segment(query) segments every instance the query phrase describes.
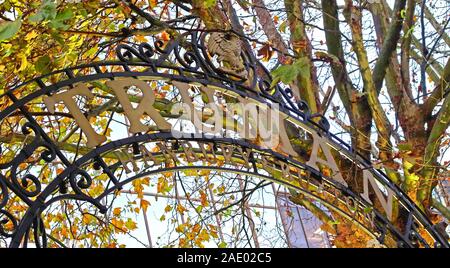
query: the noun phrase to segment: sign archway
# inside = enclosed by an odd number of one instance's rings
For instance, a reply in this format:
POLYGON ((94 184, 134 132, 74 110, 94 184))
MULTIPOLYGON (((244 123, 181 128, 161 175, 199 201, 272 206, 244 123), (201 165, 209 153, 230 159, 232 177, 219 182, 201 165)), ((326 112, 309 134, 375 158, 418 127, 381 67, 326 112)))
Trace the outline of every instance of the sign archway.
POLYGON ((12 134, 20 130, 25 138, 21 144, 13 148, 0 147, 3 160, 0 164, 0 236, 8 240, 10 247, 26 246, 30 238, 38 246, 45 247, 47 239, 41 213, 54 202, 66 199, 85 200, 103 213, 107 211, 103 199, 134 180, 151 174, 184 170, 215 170, 246 175, 283 185, 321 203, 329 209, 352 221, 360 228, 383 244, 387 237, 401 247, 449 247, 448 243, 409 198, 381 171, 372 166, 370 162, 354 152, 350 146, 330 132, 330 126, 322 115, 312 115, 304 102, 298 101, 293 91, 273 82, 265 69, 252 63, 251 56, 240 50, 241 62, 231 62, 221 65, 228 58, 210 43, 216 33, 189 32, 167 43, 157 41, 152 45, 146 43, 135 46, 121 45, 117 47, 118 62, 99 62, 54 72, 24 83, 0 96, 0 103, 6 104, 0 113, 1 124, 6 126, 12 116, 17 124, 9 129, 12 134), (54 138, 55 126, 41 123, 38 117, 43 115, 75 125, 83 134, 78 141, 85 149, 63 147, 60 138, 54 138), (112 112, 122 115, 129 124, 130 137, 106 138, 110 119, 104 129, 90 122, 92 118, 108 121, 100 107, 108 107, 112 112), (260 132, 253 119, 275 110, 282 123, 277 126, 276 142, 258 142, 260 132), (356 192, 348 186, 338 166, 336 158, 349 161, 358 169, 362 190, 356 192), (57 165, 61 171, 55 178, 44 180, 29 164, 31 159, 57 165), (89 164, 108 177, 108 186, 94 195, 88 191, 94 179, 86 170, 89 164), (288 139, 286 125, 295 130, 312 149, 301 153, 288 139), (228 117, 220 116, 220 120, 226 123, 217 128, 218 121, 208 121, 224 107, 233 113, 228 117), (396 226, 391 222, 395 209, 405 215, 405 226, 396 226), (246 115, 242 108, 230 104, 247 104, 255 108, 253 117, 246 115), (18 200, 26 206, 25 212, 16 213, 12 200, 18 200), (119 168, 131 174, 127 179, 118 178, 115 173, 119 168), (189 122, 188 126, 173 123, 174 118, 189 122), (154 84, 165 87, 165 92, 154 91, 154 84), (241 67, 238 72, 227 69, 229 65, 241 67), (32 107, 38 107, 43 112, 30 112, 32 107), (158 147, 157 153, 148 149, 158 147), (184 108, 191 111, 186 116, 184 108))

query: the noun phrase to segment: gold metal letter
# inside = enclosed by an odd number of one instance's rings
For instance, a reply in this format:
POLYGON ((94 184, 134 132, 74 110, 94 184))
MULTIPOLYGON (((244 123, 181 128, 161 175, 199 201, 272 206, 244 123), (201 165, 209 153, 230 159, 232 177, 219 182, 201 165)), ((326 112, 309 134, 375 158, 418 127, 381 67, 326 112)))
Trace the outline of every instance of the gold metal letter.
POLYGON ((73 97, 78 95, 85 96, 89 99, 94 97, 92 93, 85 84, 79 84, 74 88, 61 93, 56 94, 50 97, 45 96, 43 100, 46 105, 48 110, 52 113, 56 112, 55 111, 55 104, 62 101, 65 105, 74 119, 87 137, 87 146, 92 148, 106 141, 106 137, 101 135, 97 134, 90 124, 88 119, 84 115, 73 98, 73 97))

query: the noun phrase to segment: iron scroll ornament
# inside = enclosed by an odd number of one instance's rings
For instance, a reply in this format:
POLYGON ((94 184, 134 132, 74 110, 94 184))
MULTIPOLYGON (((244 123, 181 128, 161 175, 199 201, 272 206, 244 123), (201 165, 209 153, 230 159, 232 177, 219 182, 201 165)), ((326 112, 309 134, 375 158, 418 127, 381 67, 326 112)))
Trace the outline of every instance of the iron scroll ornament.
MULTIPOLYGON (((121 187, 132 179, 121 182, 113 175, 118 166, 109 166, 102 160, 102 153, 139 142, 158 140, 174 140, 169 134, 145 134, 109 143, 98 147, 73 162, 68 160, 56 142, 51 139, 27 109, 26 104, 44 95, 50 96, 63 88, 72 86, 77 83, 124 77, 156 77, 166 80, 214 86, 268 105, 277 104, 282 112, 292 118, 303 127, 313 129, 328 139, 331 143, 364 168, 369 169, 377 176, 377 180, 394 192, 396 197, 409 214, 406 230, 399 230, 386 219, 382 213, 376 212, 376 222, 375 227, 378 232, 372 235, 382 242, 388 230, 396 237, 399 246, 414 247, 414 240, 427 247, 449 247, 448 243, 420 210, 383 172, 372 167, 370 161, 353 151, 351 146, 329 131, 329 124, 325 117, 311 114, 305 101, 296 102, 291 89, 277 85, 271 87, 272 82, 269 72, 263 68, 263 76, 256 75, 262 68, 251 61, 251 55, 245 51, 241 53, 243 64, 251 79, 243 79, 222 69, 210 57, 205 42, 208 33, 200 33, 192 31, 165 45, 160 41, 156 41, 153 46, 145 42, 137 46, 119 45, 117 49, 118 62, 99 62, 58 71, 28 81, 5 93, 2 97, 11 102, 0 114, 1 121, 19 110, 26 122, 22 130, 24 134, 34 133, 34 140, 28 144, 8 163, 0 164, 0 170, 11 170, 10 178, 0 173, 0 236, 11 239, 10 247, 24 246, 32 229, 37 246, 46 247, 47 239, 40 213, 48 206, 57 200, 68 199, 84 200, 90 202, 102 212, 106 212, 106 208, 101 203, 99 198, 90 198, 83 190, 88 188, 92 182, 91 175, 82 168, 84 164, 94 159, 96 167, 107 174, 113 185, 101 197, 121 187), (16 168, 34 153, 38 153, 43 160, 50 163, 56 159, 64 165, 64 171, 44 187, 34 174, 29 173, 17 178, 16 168), (28 205, 28 209, 21 219, 4 208, 12 193, 28 205), (428 245, 417 231, 418 225, 423 226, 435 241, 434 245, 428 245), (32 84, 37 88, 27 95, 17 98, 15 93, 32 84), (50 195, 56 191, 60 191, 67 183, 73 191, 69 194, 64 191, 58 196, 49 199, 50 195), (121 70, 101 71, 104 67, 113 67, 121 70), (3 226, 8 223, 13 226, 8 233, 3 226), (50 77, 59 77, 56 82, 48 82, 50 77), (320 117, 318 121, 312 119, 320 117)), ((284 161, 294 163, 313 173, 316 178, 325 179, 346 195, 351 196, 363 206, 368 206, 358 195, 317 171, 273 151, 267 152, 284 161)), ((203 137, 196 140, 207 140, 218 143, 240 143, 243 147, 263 150, 243 141, 203 137)), ((259 175, 254 167, 250 174, 279 183, 276 179, 259 175)), ((294 185, 286 185, 300 191, 304 190, 294 185)))

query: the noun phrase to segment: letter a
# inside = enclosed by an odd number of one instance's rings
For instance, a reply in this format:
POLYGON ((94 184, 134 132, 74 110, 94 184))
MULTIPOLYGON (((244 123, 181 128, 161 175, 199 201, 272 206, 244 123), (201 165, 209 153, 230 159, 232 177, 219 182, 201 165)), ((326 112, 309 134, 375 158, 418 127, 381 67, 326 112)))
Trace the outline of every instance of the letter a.
POLYGON ((348 186, 342 176, 332 155, 330 150, 330 146, 327 144, 327 140, 319 136, 316 132, 312 131, 311 134, 313 138, 313 145, 311 155, 309 160, 306 164, 315 168, 319 170, 317 163, 323 164, 329 167, 332 171, 332 178, 346 187, 348 186), (319 148, 321 149, 325 157, 325 161, 318 156, 319 148))

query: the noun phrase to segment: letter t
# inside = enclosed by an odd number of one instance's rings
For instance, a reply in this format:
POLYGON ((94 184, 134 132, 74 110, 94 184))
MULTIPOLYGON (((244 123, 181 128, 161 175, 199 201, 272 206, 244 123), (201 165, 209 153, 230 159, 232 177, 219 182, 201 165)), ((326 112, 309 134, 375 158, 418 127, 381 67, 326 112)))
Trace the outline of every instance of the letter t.
POLYGON ((84 115, 73 98, 75 96, 80 95, 85 96, 89 99, 94 97, 87 87, 87 86, 83 84, 79 84, 74 88, 61 93, 56 94, 50 97, 44 96, 43 100, 49 111, 53 114, 55 111, 55 104, 62 101, 63 102, 78 125, 83 131, 87 138, 87 146, 92 148, 106 141, 106 137, 101 135, 97 134, 90 124, 88 119, 84 115))

